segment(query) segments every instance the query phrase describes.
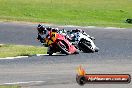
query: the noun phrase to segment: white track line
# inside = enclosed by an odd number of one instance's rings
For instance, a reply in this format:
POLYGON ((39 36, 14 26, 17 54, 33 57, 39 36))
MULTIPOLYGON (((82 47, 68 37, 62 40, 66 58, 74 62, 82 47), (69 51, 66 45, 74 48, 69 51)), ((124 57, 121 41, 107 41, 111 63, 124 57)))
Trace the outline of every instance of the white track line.
POLYGON ((18 82, 6 83, 0 84, 1 85, 15 85, 18 84, 16 85, 26 84, 30 84, 43 83, 47 81, 28 81, 26 82, 18 82))
MULTIPOLYGON (((49 54, 36 54, 36 56, 49 56, 49 54)), ((52 54, 55 55, 66 55, 66 54, 54 53, 52 54)))
POLYGON ((124 29, 126 28, 121 28, 111 27, 107 27, 103 29, 124 29))
POLYGON ((74 27, 87 28, 99 28, 95 26, 80 26, 70 25, 66 25, 64 26, 57 26, 60 27, 69 27, 73 28, 74 27))
POLYGON ((86 28, 96 28, 96 26, 86 26, 86 28))
POLYGON ((36 54, 36 56, 45 56, 49 54, 47 54, 36 54))
POLYGON ((12 57, 0 58, 0 60, 2 60, 5 59, 3 60, 8 59, 13 59, 22 58, 26 58, 30 56, 15 56, 17 57, 12 57))
POLYGON ((83 26, 71 25, 61 25, 63 26, 58 25, 50 24, 52 25, 46 24, 44 25, 47 26, 52 26, 65 27, 69 27, 73 28, 74 27, 87 28, 93 28, 91 29, 95 28, 108 29, 125 29, 127 28, 123 28, 113 27, 105 27, 93 26, 83 26))
MULTIPOLYGON (((12 57, 0 58, 0 60, 9 60, 22 58, 27 58, 31 56, 15 56, 17 57, 12 57)), ((49 54, 35 54, 37 55, 32 55, 35 56, 49 56, 49 54)), ((57 55, 64 56, 66 54, 54 53, 53 54, 53 55, 57 55)))

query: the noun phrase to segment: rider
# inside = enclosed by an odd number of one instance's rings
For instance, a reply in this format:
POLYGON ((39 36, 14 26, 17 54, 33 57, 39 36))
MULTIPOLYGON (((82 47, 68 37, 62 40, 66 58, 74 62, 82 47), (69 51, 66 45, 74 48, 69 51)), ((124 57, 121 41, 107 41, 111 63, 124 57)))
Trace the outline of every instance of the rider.
POLYGON ((49 36, 50 32, 50 31, 53 29, 49 27, 45 28, 43 25, 39 24, 37 27, 38 33, 38 37, 37 38, 43 45, 47 47, 49 45, 47 45, 45 40, 47 40, 45 39, 51 37, 49 36))
POLYGON ((38 36, 37 39, 46 47, 48 47, 47 53, 49 53, 51 49, 51 47, 47 44, 53 40, 50 38, 51 31, 52 32, 57 32, 59 30, 57 28, 53 28, 49 27, 45 28, 43 25, 39 24, 37 27, 38 32, 38 36))
POLYGON ((95 38, 90 36, 91 35, 89 35, 84 31, 80 29, 74 29, 69 32, 69 33, 71 37, 73 42, 76 42, 74 41, 78 40, 78 33, 83 33, 81 34, 85 35, 93 40, 95 40, 95 38))
POLYGON ((48 38, 49 34, 49 31, 51 31, 51 28, 50 27, 46 28, 42 25, 40 23, 37 27, 38 32, 38 36, 37 39, 46 47, 48 47, 47 53, 48 53, 50 49, 46 43, 45 44, 45 39, 48 38))
MULTIPOLYGON (((49 45, 54 41, 55 37, 50 37, 53 35, 58 32, 58 28, 51 28, 49 31, 48 29, 49 33, 49 34, 47 38, 47 42, 49 45)), ((48 55, 51 51, 52 53, 52 46, 48 46, 48 50, 47 53, 48 55)))
POLYGON ((73 43, 77 41, 78 35, 77 37, 77 33, 82 32, 82 30, 80 29, 73 29, 75 30, 67 31, 67 35, 70 36, 71 40, 72 43, 73 41, 73 43))
POLYGON ((50 27, 45 28, 49 31, 51 31, 53 29, 50 27))
POLYGON ((45 30, 44 25, 43 27, 40 23, 37 27, 38 32, 38 36, 37 39, 42 43, 44 43, 44 39, 45 35, 44 37, 45 30))

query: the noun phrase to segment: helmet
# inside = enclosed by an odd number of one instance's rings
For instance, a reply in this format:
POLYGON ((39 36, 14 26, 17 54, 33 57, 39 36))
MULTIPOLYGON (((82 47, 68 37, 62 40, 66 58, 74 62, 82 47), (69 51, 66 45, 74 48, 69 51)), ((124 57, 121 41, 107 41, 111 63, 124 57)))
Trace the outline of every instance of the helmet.
POLYGON ((68 32, 64 29, 62 29, 63 34, 64 33, 66 33, 68 32))
POLYGON ((42 33, 44 28, 41 24, 38 24, 37 29, 39 33, 42 33))
POLYGON ((75 32, 81 32, 83 30, 80 29, 76 29, 75 32))
POLYGON ((76 29, 74 30, 71 31, 74 32, 77 33, 75 32, 80 32, 80 29, 76 29))
POLYGON ((66 33, 68 32, 64 29, 62 29, 60 30, 57 31, 61 34, 64 33, 66 33))
POLYGON ((52 32, 58 32, 60 30, 57 28, 52 28, 52 32))
POLYGON ((38 23, 37 29, 42 29, 43 27, 43 25, 39 24, 38 23))
POLYGON ((45 28, 49 31, 51 31, 52 28, 50 27, 45 28))
POLYGON ((46 34, 46 30, 43 25, 39 24, 37 27, 38 32, 42 34, 46 34))
POLYGON ((58 32, 60 30, 57 28, 54 29, 58 32))

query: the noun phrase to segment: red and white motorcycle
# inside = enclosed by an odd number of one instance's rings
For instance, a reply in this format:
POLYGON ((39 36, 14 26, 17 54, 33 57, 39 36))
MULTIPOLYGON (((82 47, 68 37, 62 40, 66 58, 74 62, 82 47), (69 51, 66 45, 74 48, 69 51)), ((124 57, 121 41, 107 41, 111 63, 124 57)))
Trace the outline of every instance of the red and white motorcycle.
POLYGON ((50 38, 46 38, 45 41, 50 48, 49 52, 47 53, 50 55, 54 54, 52 53, 61 52, 63 54, 69 55, 72 54, 79 54, 78 50, 73 46, 75 45, 73 45, 62 35, 56 32, 53 31, 49 33, 50 38))

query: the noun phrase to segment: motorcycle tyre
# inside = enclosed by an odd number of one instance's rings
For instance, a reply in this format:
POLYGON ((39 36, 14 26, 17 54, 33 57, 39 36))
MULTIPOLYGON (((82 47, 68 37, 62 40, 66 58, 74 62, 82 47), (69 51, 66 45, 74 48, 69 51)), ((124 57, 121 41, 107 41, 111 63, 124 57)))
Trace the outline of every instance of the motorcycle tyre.
MULTIPOLYGON (((61 52, 67 55, 68 55, 72 54, 63 48, 61 46, 58 42, 57 45, 61 52)), ((63 41, 62 43, 64 44, 63 41)))
POLYGON ((83 52, 86 53, 94 53, 96 51, 92 49, 88 46, 88 45, 82 42, 83 43, 78 43, 82 45, 81 46, 79 45, 83 52), (81 47, 82 46, 84 47, 81 47))

